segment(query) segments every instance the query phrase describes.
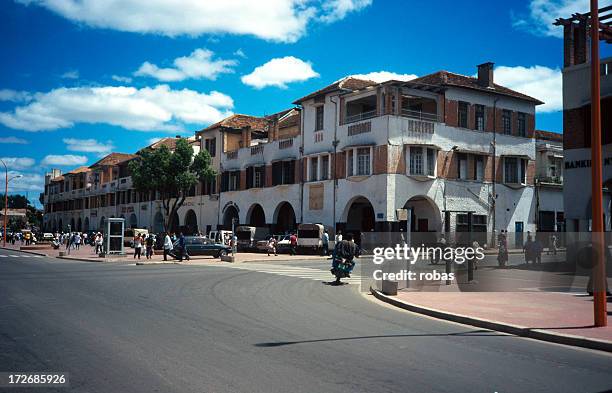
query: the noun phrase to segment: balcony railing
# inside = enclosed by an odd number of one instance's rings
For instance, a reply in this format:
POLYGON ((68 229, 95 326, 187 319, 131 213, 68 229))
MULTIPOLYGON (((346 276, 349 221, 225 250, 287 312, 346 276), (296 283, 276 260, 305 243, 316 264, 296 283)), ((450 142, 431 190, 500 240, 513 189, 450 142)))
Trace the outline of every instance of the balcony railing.
POLYGON ((250 148, 251 154, 251 156, 258 155, 260 154, 263 155, 264 149, 264 145, 262 144, 260 145, 253 146, 250 148))
POLYGON ((226 159, 230 160, 237 159, 238 155, 238 150, 233 150, 235 151, 230 151, 226 152, 226 159))
POLYGON ((419 111, 411 110, 403 108, 402 108, 401 112, 401 116, 420 120, 425 121, 436 122, 440 121, 439 120, 438 114, 419 111))
POLYGON ((346 116, 345 121, 345 123, 350 123, 368 119, 373 118, 377 116, 377 110, 371 110, 373 111, 362 112, 354 115, 346 116))
POLYGON ((278 148, 280 149, 284 149, 291 148, 293 145, 293 138, 291 138, 289 139, 279 140, 278 144, 278 148))

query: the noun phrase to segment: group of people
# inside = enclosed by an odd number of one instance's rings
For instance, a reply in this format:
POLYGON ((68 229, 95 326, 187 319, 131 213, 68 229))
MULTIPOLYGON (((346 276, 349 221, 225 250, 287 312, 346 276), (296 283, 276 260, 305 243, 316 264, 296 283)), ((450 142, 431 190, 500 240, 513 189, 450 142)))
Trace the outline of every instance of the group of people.
POLYGON ((141 257, 143 247, 145 250, 145 259, 151 259, 154 254, 154 246, 156 242, 156 237, 153 233, 142 234, 138 233, 134 236, 133 241, 134 252, 133 257, 134 259, 138 258, 139 260, 141 257))
POLYGON ((28 246, 35 243, 36 239, 32 233, 30 232, 18 232, 14 233, 7 233, 6 240, 8 242, 14 245, 16 242, 20 242, 23 246, 24 245, 28 246))

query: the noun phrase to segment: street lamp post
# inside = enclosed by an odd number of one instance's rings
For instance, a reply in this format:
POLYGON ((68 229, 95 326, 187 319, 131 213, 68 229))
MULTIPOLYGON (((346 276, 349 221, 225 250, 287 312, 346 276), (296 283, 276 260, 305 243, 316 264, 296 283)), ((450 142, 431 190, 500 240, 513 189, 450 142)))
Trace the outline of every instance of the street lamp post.
POLYGON ((3 227, 3 247, 6 247, 6 242, 7 220, 8 198, 8 185, 9 181, 17 178, 21 178, 22 176, 23 175, 19 175, 12 177, 10 180, 8 177, 8 167, 4 161, 0 159, 0 162, 4 165, 5 171, 5 204, 4 208, 3 227))

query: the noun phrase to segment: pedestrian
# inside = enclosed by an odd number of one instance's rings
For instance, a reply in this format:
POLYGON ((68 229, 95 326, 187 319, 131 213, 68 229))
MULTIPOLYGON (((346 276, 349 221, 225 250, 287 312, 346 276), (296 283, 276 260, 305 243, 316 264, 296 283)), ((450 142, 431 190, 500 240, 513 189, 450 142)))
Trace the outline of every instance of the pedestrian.
POLYGON ((164 257, 164 261, 167 261, 167 257, 172 250, 173 248, 173 244, 170 236, 167 232, 164 237, 164 241, 163 245, 164 253, 163 252, 164 257))
POLYGON ((335 236, 335 244, 337 244, 341 242, 342 240, 342 235, 341 231, 337 231, 336 235, 335 236))
POLYGON ((556 256, 557 254, 557 247, 558 249, 557 239, 556 235, 552 234, 551 233, 549 240, 549 247, 547 253, 548 256, 552 251, 552 254, 556 256))
POLYGON ((185 244, 186 246, 185 238, 183 234, 184 233, 180 233, 178 240, 177 253, 179 263, 180 262, 182 262, 184 254, 185 254, 185 244))
POLYGON ((269 257, 270 255, 270 253, 273 252, 276 257, 277 255, 277 249, 276 238, 273 236, 271 236, 268 241, 267 244, 267 253, 269 257))
POLYGON ((292 232, 290 236, 290 254, 291 256, 295 256, 296 255, 297 245, 297 236, 292 232))
POLYGON ((328 256, 329 252, 329 235, 326 229, 323 233, 322 236, 322 256, 328 256))
POLYGON ((523 247, 525 263, 527 264, 531 261, 533 261, 533 241, 531 235, 532 234, 528 234, 527 239, 523 247))
POLYGON ((103 237, 101 233, 99 232, 98 232, 95 239, 95 243, 96 249, 95 253, 98 254, 104 253, 103 252, 103 237))
POLYGON ((146 243, 145 241, 146 247, 146 259, 151 259, 153 254, 154 235, 152 234, 148 234, 148 235, 146 238, 146 243))
POLYGON ((508 260, 507 238, 503 230, 499 233, 498 240, 498 256, 497 258, 499 267, 505 268, 508 260))
POLYGON ((543 250, 543 245, 540 239, 536 236, 535 240, 532 244, 532 252, 533 262, 539 264, 541 263, 541 258, 543 250))
POLYGON ((138 234, 134 237, 133 241, 134 245, 134 260, 137 256, 139 260, 141 256, 142 243, 142 239, 140 234, 138 234))
POLYGON ((80 249, 81 239, 81 237, 79 233, 77 232, 75 235, 75 247, 78 251, 80 249))

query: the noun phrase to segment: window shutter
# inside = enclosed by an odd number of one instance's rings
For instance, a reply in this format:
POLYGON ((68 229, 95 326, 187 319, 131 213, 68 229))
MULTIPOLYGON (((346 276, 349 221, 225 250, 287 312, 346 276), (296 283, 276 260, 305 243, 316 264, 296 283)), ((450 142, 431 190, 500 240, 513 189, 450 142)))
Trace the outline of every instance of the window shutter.
POLYGON ((253 188, 253 167, 247 167, 246 172, 246 188, 248 189, 253 188))
POLYGON ((277 185, 282 184, 282 162, 274 162, 272 165, 272 185, 277 185))

